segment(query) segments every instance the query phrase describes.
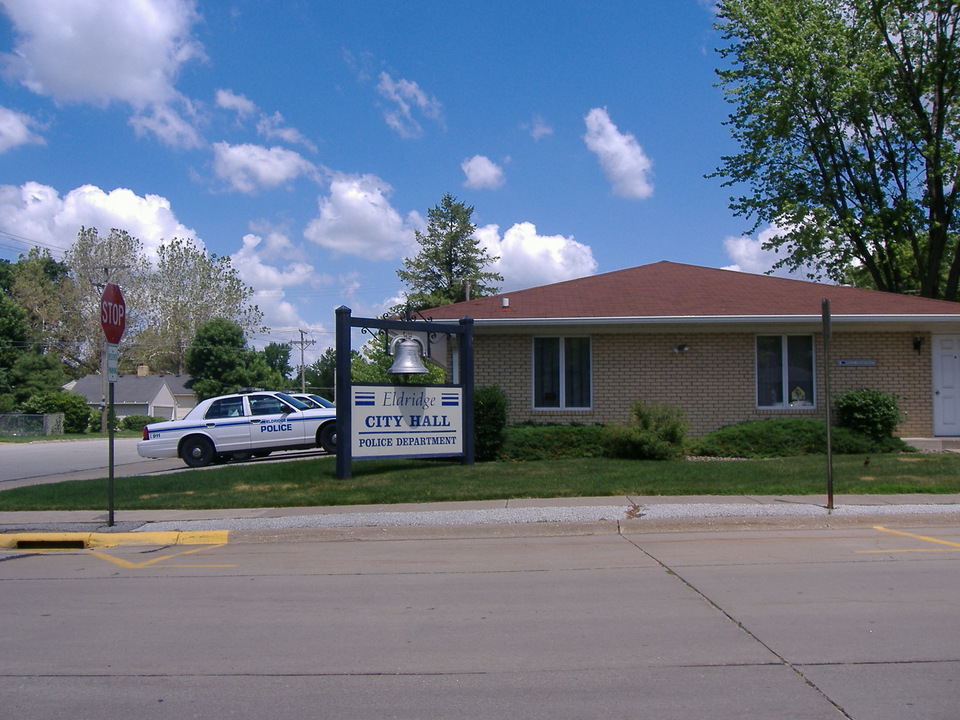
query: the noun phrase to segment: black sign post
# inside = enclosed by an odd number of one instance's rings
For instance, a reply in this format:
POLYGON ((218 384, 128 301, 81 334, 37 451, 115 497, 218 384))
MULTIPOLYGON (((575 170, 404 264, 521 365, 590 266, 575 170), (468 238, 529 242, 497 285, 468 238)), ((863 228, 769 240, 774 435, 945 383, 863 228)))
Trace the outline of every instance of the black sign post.
POLYGON ((823 298, 822 304, 823 345, 824 351, 824 395, 826 430, 827 482, 827 509, 834 510, 833 485, 832 429, 831 422, 831 388, 830 384, 831 374, 830 343, 832 330, 831 325, 831 313, 830 302, 829 298, 823 298))
POLYGON ((107 367, 103 369, 108 377, 107 427, 108 431, 108 526, 114 527, 114 424, 113 420, 114 410, 116 372, 116 347, 119 343, 125 330, 126 309, 121 290, 116 284, 107 283, 100 299, 101 325, 107 344, 104 350, 105 363, 107 367))

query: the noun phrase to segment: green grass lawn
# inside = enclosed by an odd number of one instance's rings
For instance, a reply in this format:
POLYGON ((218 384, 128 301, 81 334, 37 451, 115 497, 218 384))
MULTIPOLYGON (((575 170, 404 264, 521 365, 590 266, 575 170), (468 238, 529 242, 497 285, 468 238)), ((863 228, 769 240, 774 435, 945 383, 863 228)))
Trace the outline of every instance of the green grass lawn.
MULTIPOLYGON (((826 458, 819 455, 775 459, 724 461, 654 461, 582 459, 484 463, 468 466, 446 461, 426 460, 363 461, 352 464, 352 479, 338 481, 332 457, 279 463, 250 463, 181 472, 160 477, 115 478, 115 509, 191 509, 411 503, 518 498, 581 497, 621 495, 789 495, 826 494, 826 458)), ((863 456, 834 456, 834 494, 960 493, 960 456, 951 454, 877 455, 865 466, 863 456)), ((0 492, 0 511, 103 509, 107 499, 106 479, 23 487, 0 492)))

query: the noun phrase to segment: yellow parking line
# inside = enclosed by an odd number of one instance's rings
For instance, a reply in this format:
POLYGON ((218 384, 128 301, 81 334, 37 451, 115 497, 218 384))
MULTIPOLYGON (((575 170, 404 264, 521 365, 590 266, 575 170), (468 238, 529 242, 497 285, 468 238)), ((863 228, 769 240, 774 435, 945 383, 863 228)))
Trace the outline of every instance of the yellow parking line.
POLYGON ((862 554, 924 552, 955 552, 960 551, 960 543, 956 543, 935 538, 901 531, 893 530, 880 526, 874 526, 873 529, 887 533, 906 537, 927 542, 948 546, 947 548, 930 548, 887 550, 856 551, 862 554))
MULTIPOLYGON (((117 565, 121 567, 132 569, 142 568, 153 565, 175 558, 209 549, 209 546, 195 548, 181 552, 159 556, 140 563, 136 563, 93 550, 87 551, 90 554, 117 565)), ((169 564, 162 567, 187 568, 196 568, 200 567, 209 568, 215 567, 220 568, 235 567, 235 565, 192 564, 188 565, 178 564, 169 564)))

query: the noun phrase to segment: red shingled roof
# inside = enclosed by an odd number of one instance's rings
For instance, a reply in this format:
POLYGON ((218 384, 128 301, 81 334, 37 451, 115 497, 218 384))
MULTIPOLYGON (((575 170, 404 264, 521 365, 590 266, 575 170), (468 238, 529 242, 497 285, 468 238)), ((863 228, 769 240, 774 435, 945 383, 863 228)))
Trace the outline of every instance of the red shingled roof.
POLYGON ((656 263, 478 299, 425 311, 424 315, 437 320, 469 317, 479 320, 534 318, 623 318, 749 316, 819 316, 822 298, 830 298, 832 315, 956 315, 960 321, 960 303, 697 266, 662 261, 656 263), (504 298, 509 299, 509 307, 504 307, 504 298))

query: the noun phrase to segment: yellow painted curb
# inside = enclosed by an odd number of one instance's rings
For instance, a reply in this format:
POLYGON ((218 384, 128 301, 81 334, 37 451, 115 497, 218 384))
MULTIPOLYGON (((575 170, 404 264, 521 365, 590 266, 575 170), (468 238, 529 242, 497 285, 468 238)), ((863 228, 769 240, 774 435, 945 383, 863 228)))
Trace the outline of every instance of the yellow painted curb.
POLYGON ((18 549, 21 544, 33 544, 37 547, 27 549, 45 549, 56 550, 58 544, 65 546, 60 549, 78 549, 77 545, 82 544, 83 549, 113 547, 123 545, 225 545, 228 541, 229 531, 218 531, 169 532, 113 533, 54 532, 46 533, 41 532, 0 534, 0 548, 18 549))

